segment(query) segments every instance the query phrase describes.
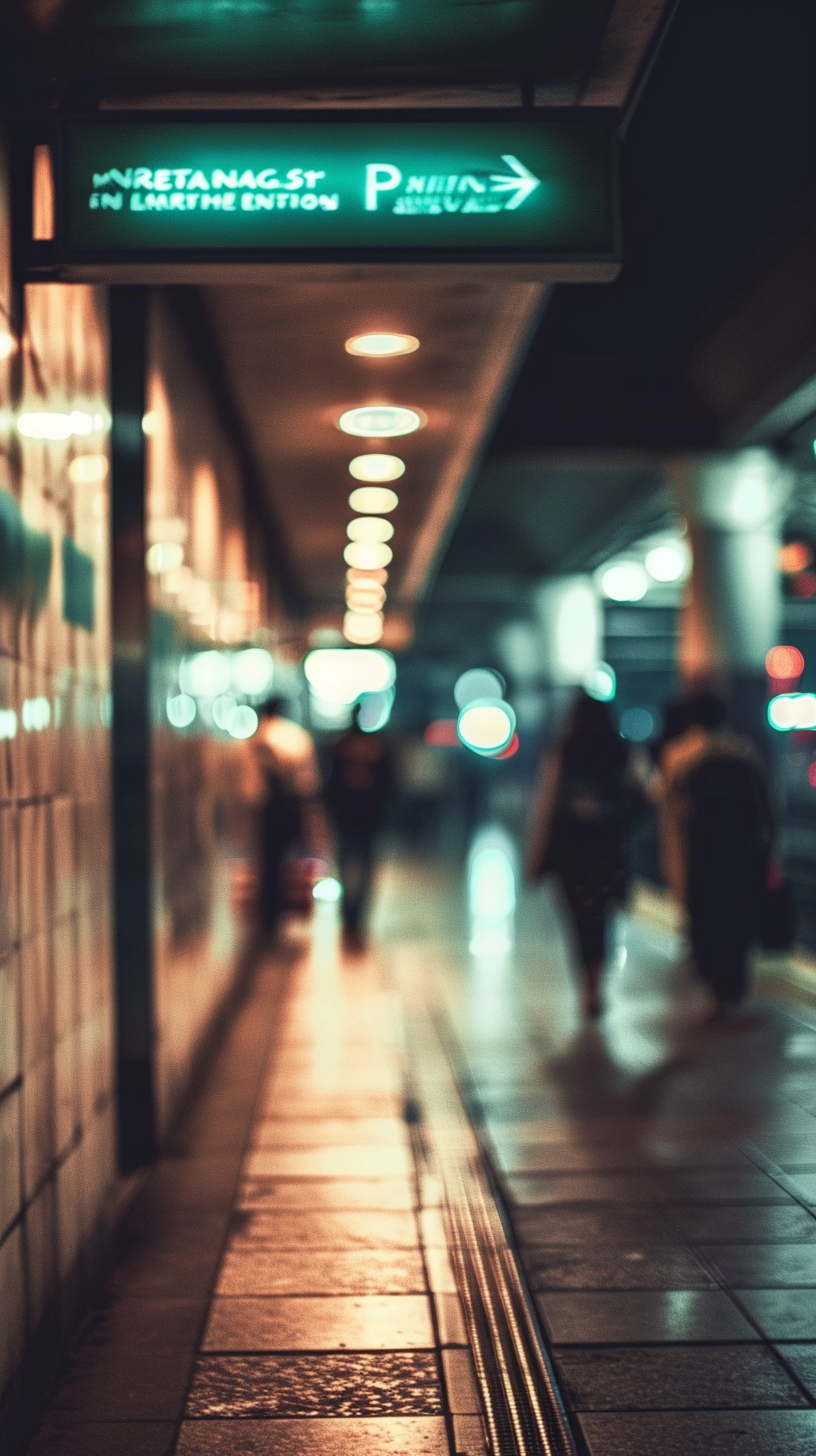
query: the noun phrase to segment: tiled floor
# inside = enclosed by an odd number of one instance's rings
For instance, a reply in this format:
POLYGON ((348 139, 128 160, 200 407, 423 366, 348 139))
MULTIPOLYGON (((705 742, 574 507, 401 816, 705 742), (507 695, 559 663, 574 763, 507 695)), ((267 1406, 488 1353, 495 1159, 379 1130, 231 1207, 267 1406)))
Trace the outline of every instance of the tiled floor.
POLYGON ((429 996, 439 1000, 460 1048, 461 1066, 517 1235, 520 1251, 567 1395, 591 1456, 786 1455, 816 1451, 816 1030, 812 1014, 757 1003, 733 1029, 702 1024, 702 999, 669 934, 639 922, 618 926, 603 1018, 595 1025, 582 1024, 557 904, 545 890, 532 893, 519 907, 513 951, 468 956, 466 923, 452 924, 451 899, 426 878, 426 931, 405 939, 400 909, 407 872, 393 868, 379 924, 405 995, 421 967, 429 996))
MULTIPOLYGON (((289 999, 270 1075, 263 1086, 226 1244, 185 1408, 177 1452, 349 1452, 357 1445, 370 1454, 448 1456, 455 1419, 478 1411, 470 1386, 469 1357, 455 1295, 435 1274, 438 1226, 433 1220, 435 1193, 423 1199, 407 1122, 398 1017, 372 960, 340 961, 331 914, 318 918, 310 954, 301 964, 289 999)), ((456 1447, 478 1454, 471 1440, 456 1447)))
POLYGON ((807 1014, 761 1006, 733 1031, 701 1028, 699 997, 665 932, 624 925, 614 952, 605 1015, 594 1027, 582 1025, 563 936, 551 902, 538 893, 520 906, 514 950, 471 955, 461 886, 406 864, 385 873, 377 920, 377 948, 370 957, 340 963, 330 908, 318 915, 310 948, 293 973, 288 1000, 275 1027, 259 1025, 273 1003, 269 984, 244 1009, 219 1100, 203 1106, 185 1156, 162 1165, 94 1323, 31 1451, 36 1456, 350 1456, 478 1456, 484 1449, 474 1375, 446 1248, 436 1185, 417 1169, 406 1110, 400 999, 411 1017, 436 1005, 458 1045, 460 1068, 510 1213, 527 1276, 588 1456, 810 1456, 816 1449, 816 1078, 816 1026, 807 1014))

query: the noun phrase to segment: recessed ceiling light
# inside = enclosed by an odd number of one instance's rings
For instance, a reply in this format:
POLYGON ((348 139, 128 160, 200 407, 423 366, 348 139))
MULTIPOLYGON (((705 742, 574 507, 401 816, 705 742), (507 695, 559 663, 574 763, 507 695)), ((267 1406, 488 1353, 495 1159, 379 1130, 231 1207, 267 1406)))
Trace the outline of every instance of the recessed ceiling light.
POLYGON ((386 543, 367 541, 352 541, 345 547, 343 555, 347 565, 369 570, 387 566, 391 562, 393 554, 391 549, 386 543))
POLYGON ((368 482, 383 482, 399 479, 405 472, 405 464, 400 458, 393 455, 372 453, 355 457, 349 464, 349 472, 356 479, 368 482))
POLYGON ((381 614, 363 614, 355 612, 347 611, 344 617, 343 628, 343 634, 348 641, 362 645, 372 644, 378 641, 383 633, 383 620, 381 614))
POLYGON ((353 337, 347 340, 345 346, 346 351, 352 355, 378 358, 391 357, 413 353, 419 348, 419 340, 413 335, 391 333, 371 333, 353 337))
POLYGON ((410 434, 421 428, 424 422, 420 413, 411 408, 387 405, 371 405, 354 408, 346 411, 338 419, 338 426, 345 433, 355 436, 369 438, 390 438, 410 434))
POLYGON ((397 494, 389 488, 375 485, 358 487, 352 491, 349 497, 349 504, 354 511, 363 514, 387 514, 394 510, 400 501, 397 494))
POLYGON ((345 597, 347 607, 352 611, 368 613, 381 611, 386 598, 385 589, 374 585, 372 589, 368 590, 352 586, 347 587, 345 597))
POLYGON ((387 520, 372 516, 362 516, 354 519, 347 524, 347 536, 352 541, 367 541, 382 542, 390 540, 394 534, 393 524, 387 520))
POLYGON ((363 585, 374 583, 384 586, 388 579, 388 572, 384 569, 376 569, 370 570, 353 568, 349 568, 346 573, 346 579, 349 584, 359 584, 363 585))

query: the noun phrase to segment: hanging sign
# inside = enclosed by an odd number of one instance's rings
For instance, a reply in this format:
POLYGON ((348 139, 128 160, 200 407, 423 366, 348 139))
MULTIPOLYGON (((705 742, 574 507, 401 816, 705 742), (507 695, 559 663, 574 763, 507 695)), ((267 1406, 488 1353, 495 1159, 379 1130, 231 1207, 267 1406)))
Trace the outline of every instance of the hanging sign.
POLYGON ((60 250, 68 261, 240 255, 245 257, 502 258, 586 262, 617 259, 617 204, 613 113, 587 110, 549 113, 530 119, 393 119, 312 116, 295 120, 101 120, 64 123, 58 156, 63 224, 60 250))

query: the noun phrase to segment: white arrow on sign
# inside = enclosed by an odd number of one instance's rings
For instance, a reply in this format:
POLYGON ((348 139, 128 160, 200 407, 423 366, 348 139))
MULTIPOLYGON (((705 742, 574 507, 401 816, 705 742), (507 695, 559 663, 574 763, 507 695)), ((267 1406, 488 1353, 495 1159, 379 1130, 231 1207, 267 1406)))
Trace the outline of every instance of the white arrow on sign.
POLYGON ((491 174, 491 192, 511 192, 515 194, 505 205, 505 210, 517 210, 529 195, 541 185, 541 180, 532 174, 515 156, 509 155, 502 155, 502 160, 512 171, 515 175, 499 174, 491 174))

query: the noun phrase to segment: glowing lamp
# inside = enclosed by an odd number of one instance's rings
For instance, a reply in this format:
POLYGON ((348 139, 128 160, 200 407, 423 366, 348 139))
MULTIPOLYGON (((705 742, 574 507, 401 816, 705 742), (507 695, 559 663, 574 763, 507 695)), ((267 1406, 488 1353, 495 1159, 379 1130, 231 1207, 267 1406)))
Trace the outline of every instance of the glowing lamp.
POLYGON ((352 541, 344 549, 344 560, 348 566, 368 570, 381 568, 389 565, 393 555, 391 548, 387 544, 377 541, 352 541))
POLYGON ((366 438, 394 438, 413 433, 421 428, 424 422, 422 415, 412 408, 386 405, 372 405, 353 408, 344 412, 339 418, 338 427, 346 434, 366 438))
POLYGON ((780 645, 772 648, 768 653, 765 660, 766 671, 771 678, 777 681, 793 681, 798 679, 804 670, 805 660, 800 650, 794 646, 786 645, 780 645))
POLYGON ((383 486, 372 485, 359 487, 352 491, 349 497, 349 504, 352 510, 361 514, 376 515, 386 515, 396 508, 399 499, 395 491, 383 486))
POLYGON ((360 645, 366 645, 373 644, 380 640, 383 632, 383 621, 382 614, 378 612, 373 613, 352 611, 347 611, 344 616, 343 629, 343 634, 347 641, 360 645))
POLYGON ((405 472, 405 464, 399 457, 389 454, 371 453, 353 458, 349 464, 349 472, 356 479, 366 482, 380 483, 399 479, 405 472))
POLYGON ((504 696, 505 684, 500 674, 491 669, 483 668, 475 668, 468 670, 459 676, 454 687, 454 698, 457 706, 460 710, 466 707, 471 701, 493 699, 501 700, 504 696))
POLYGON ((786 544, 779 549, 779 568, 785 574, 795 574, 806 569, 811 563, 813 559, 813 550, 804 542, 799 541, 786 544))
POLYGON ((503 701, 494 699, 483 699, 470 702, 462 710, 457 721, 457 730, 461 742, 473 751, 484 756, 497 755, 511 743, 516 726, 515 714, 510 706, 503 701))
POLYGON ((600 581, 602 591, 608 599, 621 602, 632 602, 641 600, 645 595, 648 588, 648 580, 646 572, 639 562, 627 561, 608 566, 602 573, 600 581))
POLYGON ((396 333, 370 333, 349 338, 344 345, 347 353, 357 356, 376 358, 384 358, 410 354, 419 349, 419 340, 414 336, 396 333))
POLYGON ((350 521, 347 527, 347 536, 351 541, 380 542, 390 541, 394 534, 394 526, 390 521, 376 516, 361 516, 350 521))

